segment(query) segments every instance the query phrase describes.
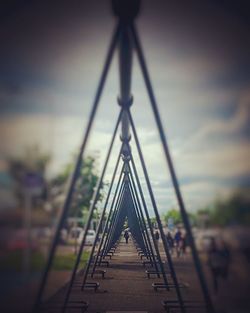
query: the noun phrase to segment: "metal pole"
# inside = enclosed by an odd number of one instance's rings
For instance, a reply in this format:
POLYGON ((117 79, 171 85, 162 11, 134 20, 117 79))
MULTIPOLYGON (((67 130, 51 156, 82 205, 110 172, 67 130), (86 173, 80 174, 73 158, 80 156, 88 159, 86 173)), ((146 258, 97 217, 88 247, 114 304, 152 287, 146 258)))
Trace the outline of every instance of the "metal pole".
POLYGON ((153 252, 150 248, 148 238, 146 234, 146 225, 144 219, 142 215, 139 206, 141 205, 138 203, 138 199, 135 195, 135 193, 132 187, 132 185, 130 179, 129 180, 129 188, 131 192, 131 194, 135 207, 136 212, 138 216, 138 220, 140 221, 140 226, 142 234, 145 244, 146 250, 146 254, 147 258, 149 258, 151 263, 154 263, 155 267, 156 265, 157 264, 152 261, 152 256, 153 252))
POLYGON ((158 260, 161 268, 161 272, 165 270, 164 269, 162 265, 161 267, 162 262, 158 246, 156 242, 156 241, 153 230, 149 215, 145 199, 143 193, 142 189, 138 175, 137 170, 131 153, 131 162, 134 173, 139 191, 142 201, 144 209, 149 227, 152 239, 158 260))
POLYGON ((110 66, 116 46, 118 38, 120 34, 121 26, 119 22, 114 33, 109 47, 104 66, 100 79, 99 83, 93 104, 90 115, 86 130, 81 147, 79 153, 75 167, 71 180, 65 201, 62 211, 60 219, 58 223, 55 235, 50 250, 46 266, 44 270, 39 288, 34 306, 33 311, 35 313, 37 312, 41 302, 45 287, 47 282, 48 276, 52 263, 55 253, 56 247, 60 237, 60 231, 63 225, 65 220, 71 203, 75 185, 81 168, 83 156, 88 139, 96 113, 100 99, 106 79, 110 66))
POLYGON ((91 251, 87 265, 85 268, 84 272, 83 281, 82 285, 84 285, 86 281, 87 276, 89 271, 90 265, 92 261, 93 256, 97 242, 101 228, 102 223, 106 212, 106 208, 108 203, 113 184, 117 171, 120 159, 120 153, 122 148, 122 145, 120 151, 120 152, 119 152, 115 167, 114 172, 112 176, 111 183, 109 189, 104 206, 100 219, 98 225, 95 238, 91 251))
MULTIPOLYGON (((110 218, 112 222, 112 214, 113 210, 114 202, 116 198, 117 193, 119 189, 120 184, 122 180, 122 177, 123 171, 121 171, 117 186, 116 187, 116 188, 112 202, 108 216, 107 221, 106 221, 102 237, 100 244, 98 248, 97 256, 94 264, 92 274, 94 270, 95 270, 100 253, 102 246, 105 247, 106 243, 106 240, 104 243, 105 235, 109 228, 110 218)), ((102 253, 100 257, 100 262, 103 257, 103 253, 105 249, 103 247, 102 252, 102 253)), ((117 199, 119 199, 119 192, 118 195, 117 199)), ((122 186, 120 190, 121 192, 122 188, 122 186)), ((124 168, 124 165, 123 166, 124 168)), ((107 239, 107 236, 106 237, 107 239)))
POLYGON ((120 197, 119 202, 120 203, 117 203, 116 209, 112 223, 110 227, 109 234, 109 236, 106 242, 106 246, 104 252, 105 256, 107 254, 110 249, 112 245, 114 235, 115 231, 115 227, 117 224, 120 212, 120 210, 124 202, 125 186, 123 186, 123 190, 120 197))
MULTIPOLYGON (((147 186, 150 196, 154 211, 157 222, 160 232, 163 243, 164 250, 167 257, 170 271, 176 288, 177 296, 181 306, 181 312, 185 313, 185 309, 183 305, 182 295, 181 294, 176 274, 175 272, 173 263, 171 257, 163 230, 160 217, 158 211, 154 197, 154 196, 149 178, 140 145, 137 135, 137 134, 131 114, 129 109, 128 108, 128 113, 130 121, 130 123, 133 133, 136 144, 137 149, 142 167, 143 168, 144 176, 146 180, 147 186)), ((165 277, 164 280, 167 286, 167 280, 166 282, 165 277)), ((164 276, 164 272, 163 271, 163 276, 164 276)))
POLYGON ((66 308, 71 291, 72 287, 75 277, 77 269, 79 265, 82 253, 83 248, 85 244, 87 234, 92 218, 96 203, 98 199, 99 193, 102 186, 103 180, 106 170, 111 153, 115 139, 118 127, 119 126, 122 114, 122 110, 121 108, 115 127, 112 137, 111 141, 106 158, 104 164, 102 172, 97 184, 97 187, 93 196, 93 201, 89 211, 89 215, 87 221, 82 241, 80 245, 79 250, 74 267, 72 273, 68 288, 67 289, 63 307, 62 312, 64 313, 66 308))
MULTIPOLYGON (((155 265, 155 268, 158 273, 158 268, 157 263, 155 257, 155 253, 152 245, 151 242, 150 238, 146 224, 146 222, 143 213, 141 205, 139 198, 139 197, 134 180, 133 175, 131 171, 131 169, 129 165, 131 181, 133 186, 135 195, 137 199, 138 205, 143 221, 147 238, 148 240, 149 247, 151 252, 150 259, 152 258, 155 265)), ((157 274, 158 277, 161 275, 157 274)))
POLYGON ((100 259, 101 260, 107 253, 107 248, 111 239, 112 236, 113 226, 115 222, 119 207, 120 203, 122 200, 124 192, 124 178, 123 181, 121 185, 120 190, 118 194, 117 201, 116 200, 114 211, 112 212, 111 219, 109 227, 107 231, 107 236, 106 236, 104 244, 102 249, 102 253, 100 259))
POLYGON ((200 260, 198 254, 192 232, 188 216, 187 214, 177 178, 172 160, 169 150, 165 134, 160 117, 156 100, 151 83, 146 63, 140 41, 135 27, 132 22, 130 25, 133 39, 135 47, 138 57, 140 65, 143 75, 145 83, 147 89, 156 123, 159 133, 165 156, 172 180, 182 217, 187 233, 197 273, 203 293, 203 295, 207 305, 207 311, 211 313, 215 311, 212 303, 200 260))
MULTIPOLYGON (((121 172, 118 181, 115 191, 113 199, 111 205, 109 213, 105 223, 104 229, 102 234, 100 244, 99 244, 96 256, 93 267, 92 272, 92 276, 95 271, 95 270, 99 256, 100 256, 101 247, 102 247, 105 236, 105 234, 108 228, 108 224, 110 220, 111 215, 113 208, 114 200, 116 197, 117 191, 119 187, 121 180, 122 174, 122 170, 121 172)), ((113 183, 111 183, 110 188, 110 192, 112 189, 112 187, 113 183)), ((122 168, 123 170, 123 167, 122 168)))
MULTIPOLYGON (((139 244, 141 249, 143 250, 144 254, 148 254, 148 247, 145 239, 145 235, 143 232, 142 224, 141 220, 139 216, 137 205, 135 202, 131 189, 128 182, 128 193, 132 204, 134 204, 131 207, 134 208, 130 211, 132 211, 132 215, 134 215, 136 222, 138 225, 138 227, 136 227, 136 231, 138 239, 139 240, 138 243, 139 244)), ((151 265, 153 265, 152 262, 151 265)), ((130 205, 129 207, 130 209, 130 205)))

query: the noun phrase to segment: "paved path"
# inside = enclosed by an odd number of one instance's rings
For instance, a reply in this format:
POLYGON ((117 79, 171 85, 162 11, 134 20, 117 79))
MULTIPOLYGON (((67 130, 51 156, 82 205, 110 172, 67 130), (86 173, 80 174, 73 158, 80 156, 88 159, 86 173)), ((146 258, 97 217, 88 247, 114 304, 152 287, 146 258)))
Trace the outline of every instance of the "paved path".
MULTIPOLYGON (((92 279, 89 276, 87 281, 99 281, 100 285, 100 289, 96 293, 91 290, 80 291, 80 287, 73 289, 70 300, 84 300, 90 302, 88 313, 106 313, 125 312, 130 313, 134 312, 139 313, 161 313, 165 312, 161 304, 161 300, 172 299, 176 299, 175 291, 170 291, 162 290, 155 292, 152 287, 152 282, 162 282, 161 279, 155 278, 147 279, 145 272, 146 269, 142 266, 142 261, 138 256, 135 248, 132 242, 130 240, 129 244, 120 243, 115 254, 110 261, 110 266, 107 268, 103 268, 107 271, 105 279, 98 278, 92 279)), ((180 281, 183 281, 187 273, 190 275, 191 268, 177 264, 179 272, 183 272, 183 275, 178 276, 180 281)), ((57 302, 63 299, 63 290, 56 297, 57 302)), ((191 290, 184 292, 184 298, 188 298, 189 294, 193 294, 191 290)), ((80 282, 83 277, 79 275, 76 279, 76 282, 80 282)), ((192 283, 194 287, 195 288, 194 280, 192 283)), ((73 310, 70 312, 78 312, 73 310)))
POLYGON ((89 312, 129 311, 158 312, 164 312, 161 305, 161 300, 165 299, 162 293, 157 294, 153 291, 152 286, 153 281, 146 278, 145 269, 142 265, 141 261, 137 254, 136 250, 131 241, 129 244, 121 243, 118 247, 115 254, 110 261, 110 266, 107 270, 107 277, 103 280, 99 280, 101 285, 100 292, 95 294, 91 291, 85 292, 85 297, 90 303, 89 312))
MULTIPOLYGON (((96 293, 90 290, 80 291, 80 287, 74 288, 71 295, 71 300, 84 300, 89 302, 89 306, 88 313, 114 313, 118 312, 135 313, 163 313, 164 311, 161 305, 161 300, 172 299, 176 299, 175 290, 170 291, 162 290, 157 293, 153 291, 152 282, 159 282, 162 280, 155 278, 147 279, 142 262, 138 256, 135 248, 131 242, 127 245, 122 242, 118 247, 115 254, 110 261, 110 268, 101 268, 107 271, 105 279, 98 278, 92 279, 88 276, 88 281, 99 281, 100 285, 100 290, 96 293)), ((220 280, 220 290, 216 296, 213 292, 212 283, 210 273, 203 259, 203 264, 206 274, 208 285, 211 292, 212 299, 218 312, 235 313, 248 313, 250 305, 248 296, 249 286, 249 280, 247 279, 244 262, 235 254, 228 281, 220 280), (242 267, 242 274, 240 270, 242 267), (239 277, 240 273, 242 277, 239 277)), ((181 291, 183 298, 187 300, 201 300, 202 296, 199 283, 197 277, 190 252, 184 258, 178 258, 174 255, 173 259, 179 282, 185 282, 189 283, 189 288, 181 291)), ((50 301, 60 304, 63 301, 65 288, 60 290, 50 301)), ((75 282, 81 282, 83 276, 78 275, 75 282)), ((79 313, 79 310, 67 310, 67 313, 79 313)), ((202 310, 189 310, 188 312, 202 313, 202 310)), ((48 312, 59 313, 60 309, 48 312)), ((163 251, 161 243, 160 250, 163 251)))

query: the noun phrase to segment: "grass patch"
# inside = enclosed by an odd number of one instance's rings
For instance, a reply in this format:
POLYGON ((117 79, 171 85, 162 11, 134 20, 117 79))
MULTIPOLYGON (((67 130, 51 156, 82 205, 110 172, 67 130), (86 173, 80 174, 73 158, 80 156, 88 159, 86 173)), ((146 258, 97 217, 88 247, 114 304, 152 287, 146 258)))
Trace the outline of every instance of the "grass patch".
MULTIPOLYGON (((53 262, 52 267, 53 270, 72 270, 75 264, 76 260, 76 255, 72 253, 64 255, 56 255, 53 262)), ((89 252, 85 252, 87 251, 83 252, 82 257, 80 262, 79 267, 83 268, 83 267, 88 259, 89 255, 89 252)))
MULTIPOLYGON (((0 271, 15 271, 19 272, 22 271, 23 261, 23 253, 21 250, 17 250, 11 252, 0 258, 0 271)), ((63 270, 72 270, 76 260, 76 255, 73 253, 69 253, 64 255, 55 255, 52 265, 52 269, 60 271, 63 270)), ((31 257, 31 271, 35 272, 36 271, 42 271, 46 263, 46 260, 43 254, 39 252, 32 252, 31 257)), ((79 265, 82 269, 89 257, 89 252, 84 251, 79 265)))

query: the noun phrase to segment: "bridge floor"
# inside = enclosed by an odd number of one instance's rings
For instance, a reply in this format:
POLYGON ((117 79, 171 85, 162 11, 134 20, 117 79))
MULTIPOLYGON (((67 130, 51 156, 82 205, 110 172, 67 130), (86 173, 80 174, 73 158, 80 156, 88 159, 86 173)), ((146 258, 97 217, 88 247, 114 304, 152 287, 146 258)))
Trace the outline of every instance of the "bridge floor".
MULTIPOLYGON (((83 293, 78 286, 78 288, 73 288, 70 299, 74 301, 84 300, 89 302, 89 307, 87 312, 92 313, 114 313, 118 312, 137 313, 158 313, 165 312, 161 304, 162 300, 176 299, 175 291, 160 290, 156 293, 152 287, 152 282, 162 282, 162 280, 155 277, 148 280, 145 271, 147 269, 142 266, 142 262, 131 240, 128 244, 121 242, 116 250, 115 254, 110 261, 110 266, 107 268, 101 268, 107 270, 105 279, 100 279, 96 277, 93 279, 89 277, 87 281, 91 282, 96 281, 100 282, 100 287, 98 291, 86 290, 83 293)), ((180 281, 184 281, 187 271, 190 279, 190 268, 188 268, 182 264, 175 264, 178 268, 178 274, 181 270, 182 274, 178 276, 180 281)), ((56 302, 61 302, 59 298, 63 298, 64 293, 62 289, 61 293, 56 296, 56 302)), ((187 295, 183 297, 188 299, 188 295, 194 293, 190 290, 186 290, 183 292, 187 295)), ((81 282, 82 276, 78 275, 75 283, 81 282)), ((72 310, 68 312, 79 312, 79 310, 72 310)), ((54 297, 50 300, 55 300, 54 297)))
POLYGON ((110 262, 110 266, 107 270, 106 277, 104 280, 99 280, 100 284, 100 292, 95 294, 91 291, 85 292, 85 297, 89 302, 90 304, 88 312, 92 312, 133 311, 152 312, 164 312, 161 305, 161 300, 165 299, 161 292, 157 293, 154 292, 152 286, 152 282, 158 280, 146 279, 145 269, 142 265, 142 262, 138 256, 135 248, 131 242, 128 244, 124 243, 120 243, 115 253, 110 262))

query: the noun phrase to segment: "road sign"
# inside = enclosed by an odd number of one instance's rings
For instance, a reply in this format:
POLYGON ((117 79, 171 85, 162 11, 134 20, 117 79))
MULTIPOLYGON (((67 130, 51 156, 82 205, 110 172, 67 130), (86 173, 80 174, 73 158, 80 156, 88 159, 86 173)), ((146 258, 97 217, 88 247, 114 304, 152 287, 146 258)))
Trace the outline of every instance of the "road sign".
POLYGON ((25 192, 27 192, 32 196, 41 196, 43 192, 44 188, 44 180, 42 176, 38 173, 34 172, 28 172, 24 177, 23 181, 23 185, 25 192))
POLYGON ((169 217, 171 218, 168 218, 168 222, 167 222, 169 230, 173 230, 174 228, 174 222, 173 218, 169 217))

